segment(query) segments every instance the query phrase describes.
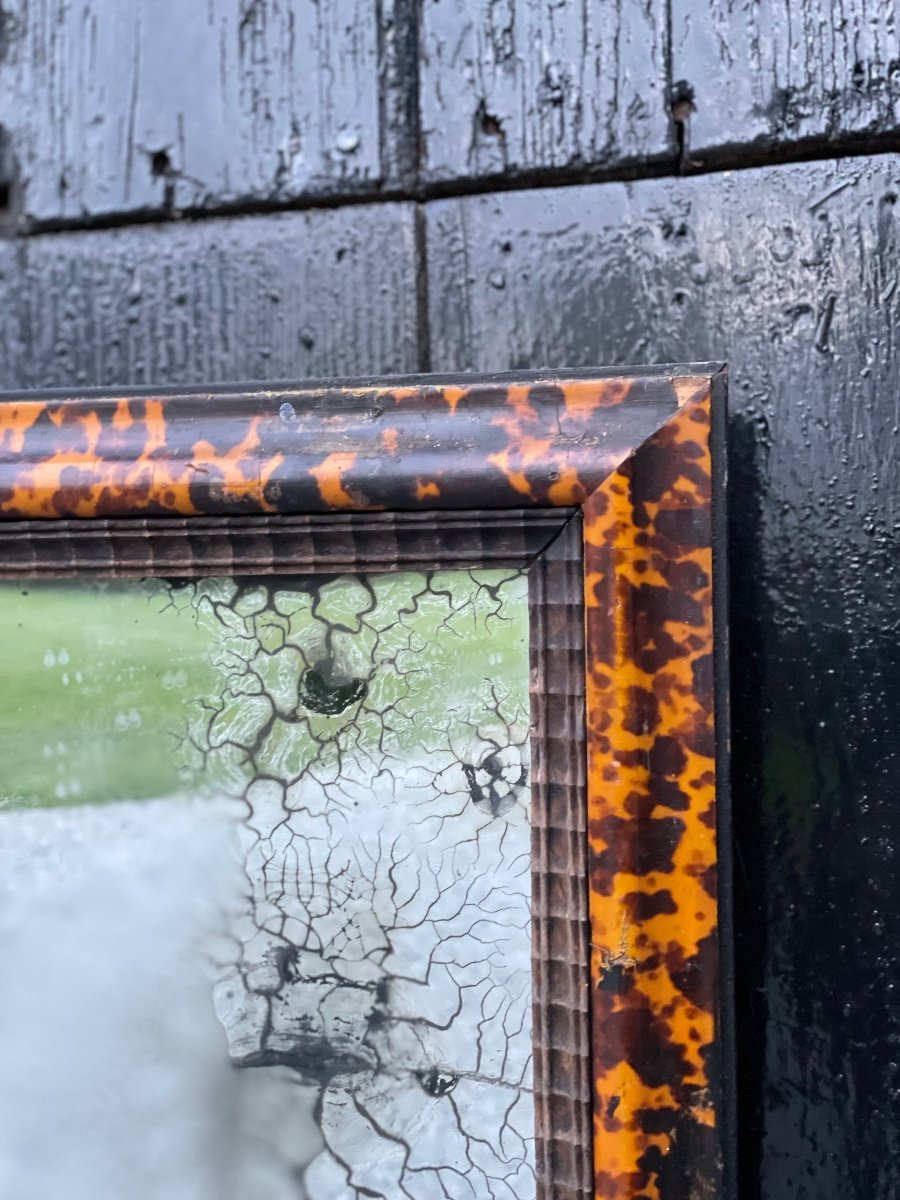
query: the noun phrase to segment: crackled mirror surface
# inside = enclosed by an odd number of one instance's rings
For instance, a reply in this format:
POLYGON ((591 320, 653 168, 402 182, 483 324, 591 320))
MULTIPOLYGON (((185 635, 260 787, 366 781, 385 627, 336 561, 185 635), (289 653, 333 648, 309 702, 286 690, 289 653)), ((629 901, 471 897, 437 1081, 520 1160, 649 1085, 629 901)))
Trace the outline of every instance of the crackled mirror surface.
POLYGON ((5 981, 0 990, 0 1194, 22 1197, 82 1194, 274 1200, 355 1198, 525 1200, 534 1195, 531 1001, 528 641, 526 576, 515 569, 321 578, 85 581, 0 586, 4 638, 0 654, 0 866, 6 899, 0 925, 5 981))

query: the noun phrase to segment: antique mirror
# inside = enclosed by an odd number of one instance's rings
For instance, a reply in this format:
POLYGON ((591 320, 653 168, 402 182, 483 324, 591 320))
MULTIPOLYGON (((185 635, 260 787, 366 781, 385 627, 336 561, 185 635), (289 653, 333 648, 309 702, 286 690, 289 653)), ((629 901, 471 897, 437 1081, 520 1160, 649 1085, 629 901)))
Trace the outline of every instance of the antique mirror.
POLYGON ((41 1123, 57 1130, 39 1148, 51 1177, 90 1179, 125 1162, 137 1196, 309 1200, 685 1200, 723 1194, 723 1147, 730 1136, 728 975, 727 730, 724 682, 724 369, 709 365, 518 376, 392 379, 259 388, 7 395, 0 404, 0 676, 0 853, 7 900, 0 941, 9 968, 0 998, 0 1053, 7 1064, 0 1151, 27 1159, 41 1123), (163 1183, 167 1163, 177 1162, 184 1190, 163 1183))

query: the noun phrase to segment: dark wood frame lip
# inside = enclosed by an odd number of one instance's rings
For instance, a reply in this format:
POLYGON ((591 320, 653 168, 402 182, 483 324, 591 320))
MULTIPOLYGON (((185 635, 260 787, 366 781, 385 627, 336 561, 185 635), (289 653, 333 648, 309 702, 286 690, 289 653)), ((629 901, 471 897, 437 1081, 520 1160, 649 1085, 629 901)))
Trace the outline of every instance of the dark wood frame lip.
POLYGON ((734 855, 731 775, 731 725, 730 692, 728 525, 728 366, 724 364, 710 376, 711 521, 713 649, 713 700, 715 719, 715 749, 717 850, 719 946, 717 1016, 719 1027, 717 1101, 719 1110, 720 1182, 721 1200, 738 1200, 738 1137, 736 987, 735 956, 734 855))
POLYGON ((0 522, 0 579, 61 579, 89 575, 123 578, 174 573, 183 578, 235 573, 271 575, 355 573, 363 562, 367 572, 505 567, 528 568, 580 510, 573 508, 470 510, 218 517, 146 518, 0 522))
POLYGON ((730 920, 725 572, 725 368, 714 363, 693 366, 388 378, 180 389, 81 390, 0 395, 0 578, 24 580, 92 573, 120 575, 281 574, 524 565, 530 566, 534 676, 559 694, 535 693, 538 806, 551 814, 540 833, 554 848, 535 921, 544 922, 537 975, 549 1045, 536 1067, 540 1200, 731 1197, 734 1128, 730 937, 687 913, 679 888, 696 908, 700 867, 719 866, 720 884, 700 897, 728 931, 730 920), (608 931, 610 902, 632 915, 637 935, 669 949, 663 967, 608 931), (681 705, 682 717, 663 716, 652 749, 644 751, 650 678, 664 706, 681 705), (707 1078, 703 1086, 685 1022, 706 1044, 707 1078), (587 634, 576 650, 561 623, 563 613, 587 634), (587 743, 588 775, 573 779, 566 764, 581 756, 587 743), (653 846, 681 828, 667 861, 653 846), (703 833, 717 806, 718 852, 703 833), (640 794, 651 804, 646 818, 629 816, 640 794), (669 1002, 651 981, 661 970, 673 995, 669 1002), (628 1031, 637 1021, 645 1030, 643 1051, 628 1031), (690 659, 693 683, 673 680, 690 659), (717 967, 704 948, 713 939, 720 952, 717 967), (618 767, 635 760, 628 787, 618 767), (604 631, 619 622, 615 645, 604 631), (709 762, 701 787, 698 761, 709 762), (575 576, 586 590, 572 595, 575 576))

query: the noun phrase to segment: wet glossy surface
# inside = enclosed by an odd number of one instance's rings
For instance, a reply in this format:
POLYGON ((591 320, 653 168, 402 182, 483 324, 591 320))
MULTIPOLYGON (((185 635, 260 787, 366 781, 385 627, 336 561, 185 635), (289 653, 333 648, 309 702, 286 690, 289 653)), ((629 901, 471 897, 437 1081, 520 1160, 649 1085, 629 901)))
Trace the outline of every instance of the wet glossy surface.
MULTIPOLYGON (((893 1200, 900 1189, 900 1031, 897 1027, 897 719, 900 691, 897 639, 897 194, 897 32, 891 2, 799 0, 673 5, 671 40, 652 41, 658 6, 627 0, 595 41, 576 13, 533 0, 470 6, 435 0, 426 16, 420 61, 424 171, 456 163, 450 186, 466 192, 487 172, 503 187, 513 165, 535 191, 477 199, 457 221, 444 203, 353 206, 340 211, 188 222, 26 239, 0 247, 0 357, 8 387, 78 386, 370 373, 725 358, 732 363, 731 424, 735 742, 739 859, 745 1195, 773 1200, 893 1200), (625 75, 604 111, 580 113, 599 62, 605 84, 625 75), (634 182, 544 191, 540 185, 586 179, 595 166, 634 182), (413 242, 413 208, 429 229, 429 247, 413 242), (466 26, 441 29, 444 9, 466 12, 466 26), (724 164, 772 164, 760 172, 714 173, 724 164), (801 166, 778 165, 785 155, 819 159, 801 166), (699 160, 713 174, 680 179, 699 160)), ((66 180, 67 155, 51 123, 11 141, 2 178, 27 183, 37 162, 44 196, 66 180)), ((191 195, 193 182, 152 177, 141 150, 112 164, 116 195, 191 195)), ((260 104, 283 95, 284 72, 248 60, 241 78, 253 80, 260 104)), ((258 176, 241 141, 227 155, 235 192, 251 193, 258 176)), ((203 110, 219 83, 201 72, 182 82, 187 102, 203 110)), ((274 5, 259 2, 248 25, 251 42, 265 53, 274 5)), ((83 75, 71 85, 79 104, 100 94, 98 82, 83 75)), ((2 37, 20 45, 24 6, 17 5, 2 37)), ((394 8, 415 47, 417 8, 394 8)), ((77 230, 87 220, 64 197, 52 199, 77 230)), ((98 75, 121 77, 122 59, 100 57, 98 75)), ((170 154, 173 168, 191 170, 193 147, 170 154)), ((413 54, 405 67, 406 95, 418 91, 413 54)), ((41 87, 46 67, 36 65, 21 95, 41 87)), ((27 18, 44 22, 51 9, 30 7, 27 18)))
POLYGON ((135 395, 61 393, 47 396, 0 395, 0 515, 6 519, 319 512, 471 507, 476 497, 482 507, 565 506, 582 503, 606 475, 682 404, 702 394, 710 373, 698 366, 649 372, 600 372, 543 378, 436 379, 431 377, 299 387, 135 395))
MULTIPOLYGON (((290 389, 135 396, 7 396, 0 410, 7 516, 43 518, 25 532, 36 539, 52 517, 186 513, 366 511, 377 508, 452 510, 468 505, 476 488, 483 505, 582 506, 586 651, 586 704, 588 845, 586 866, 590 908, 595 1136, 577 1141, 573 1154, 594 1153, 595 1193, 663 1200, 718 1190, 730 1121, 719 1065, 730 1040, 718 958, 718 867, 730 864, 717 850, 718 802, 728 774, 725 722, 724 633, 721 624, 713 658, 713 549, 722 554, 725 373, 713 364, 631 372, 563 372, 556 376, 439 377, 290 389)), ((263 850, 258 872, 282 851, 296 858, 287 799, 306 767, 281 778, 281 758, 296 759, 283 735, 274 766, 267 763, 270 741, 287 717, 267 688, 269 665, 256 658, 284 654, 284 613, 257 631, 270 589, 244 612, 246 586, 238 581, 235 596, 199 593, 199 610, 236 632, 239 648, 226 656, 227 688, 188 740, 203 765, 249 761, 263 786, 261 823, 273 822, 274 850, 253 824, 263 850)), ((227 1001, 236 1024, 264 1030, 256 1047, 240 1032, 241 1060, 250 1065, 291 1065, 305 1071, 316 1047, 295 1051, 280 1043, 273 999, 292 978, 253 984, 254 963, 242 965, 227 1001)), ((337 620, 325 639, 324 666, 307 658, 299 686, 300 705, 328 715, 366 700, 366 679, 336 671, 330 640, 345 627, 337 620)), ((319 871, 312 847, 296 865, 301 910, 278 918, 309 927, 322 898, 303 881, 319 871)), ((532 1170, 526 1149, 509 1160, 501 1135, 496 1168, 477 1162, 485 1186, 502 1191, 516 1172, 532 1170)), ((570 1040, 565 1003, 541 1036, 553 1048, 570 1040)), ((497 753, 463 770, 472 796, 478 770, 516 771, 497 753)), ((339 766, 345 761, 339 734, 312 730, 313 761, 335 740, 339 766)), ((325 800, 302 804, 303 814, 328 818, 329 788, 313 773, 325 800)), ((92 552, 104 563, 109 550, 98 542, 92 552)), ((326 918, 333 915, 330 887, 325 890, 326 918)), ((589 914, 570 912, 564 918, 586 923, 589 914)), ((339 1168, 346 1157, 327 1142, 339 1168)), ((363 734, 354 725, 354 754, 363 734)), ((382 1094, 390 1108, 396 1086, 382 1094)), ((368 629, 367 608, 357 618, 368 629)))
POLYGON ((898 425, 897 285, 899 159, 887 157, 739 172, 726 176, 526 193, 443 203, 432 208, 434 363, 495 369, 531 361, 563 363, 721 354, 729 362, 730 538, 734 801, 738 898, 737 981, 743 1196, 785 1200, 831 1197, 892 1200, 900 1187, 900 1057, 898 923, 897 713, 900 709, 897 600, 900 511, 895 429, 898 425))

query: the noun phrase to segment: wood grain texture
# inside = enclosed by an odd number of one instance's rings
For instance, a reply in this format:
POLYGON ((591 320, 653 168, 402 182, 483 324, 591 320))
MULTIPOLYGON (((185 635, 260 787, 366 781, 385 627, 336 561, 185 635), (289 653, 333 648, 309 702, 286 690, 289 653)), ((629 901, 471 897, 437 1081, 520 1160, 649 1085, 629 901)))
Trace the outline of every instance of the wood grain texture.
POLYGON ((392 571, 401 563, 404 569, 422 571, 476 567, 528 566, 556 536, 576 510, 509 510, 489 513, 473 510, 457 514, 425 512, 222 518, 180 518, 35 522, 0 522, 0 578, 16 579, 81 577, 89 574, 110 577, 176 576, 187 578, 232 574, 277 575, 392 571))
POLYGON ((845 514, 852 511, 872 567, 893 577, 897 569, 888 541, 900 509, 893 487, 896 442, 877 433, 883 422, 896 419, 900 362, 895 351, 900 307, 900 157, 888 156, 738 172, 727 176, 560 189, 435 203, 429 206, 432 354, 436 370, 456 366, 488 370, 625 361, 676 361, 688 351, 729 362, 733 438, 739 426, 764 462, 767 494, 764 536, 771 569, 791 581, 794 622, 819 617, 844 628, 892 630, 898 626, 894 602, 872 609, 856 587, 860 561, 838 550, 845 542, 845 514), (813 513, 822 540, 809 566, 834 586, 809 589, 796 569, 796 549, 806 545, 813 513))
POLYGON ((895 429, 900 425, 900 356, 897 352, 900 159, 885 157, 739 172, 726 176, 547 191, 433 204, 429 209, 432 353, 435 368, 464 365, 480 369, 721 355, 730 365, 730 545, 734 752, 734 810, 737 829, 739 1062, 744 1149, 742 1182, 751 1198, 795 1200, 806 1194, 891 1199, 898 1189, 896 1091, 900 1086, 899 967, 886 929, 897 918, 896 717, 900 696, 897 535, 900 509, 895 429))
POLYGON ((487 176, 562 167, 600 165, 664 154, 671 148, 666 79, 666 5, 656 0, 643 4, 607 0, 599 4, 584 0, 563 4, 540 0, 425 0, 422 10, 421 109, 423 157, 422 176, 426 181, 487 176))
POLYGON ((414 370, 417 366, 418 315, 415 280, 415 231, 410 206, 384 205, 361 209, 273 215, 34 237, 0 245, 0 387, 35 388, 153 383, 204 384, 223 379, 289 377, 414 370))
POLYGON ((0 109, 18 171, 18 187, 26 215, 41 220, 291 198, 299 195, 372 190, 394 183, 410 168, 410 131, 401 92, 415 92, 414 63, 407 63, 409 14, 406 0, 375 5, 362 0, 295 0, 206 0, 190 4, 172 0, 93 0, 75 5, 60 1, 5 0, 3 7, 3 62, 0 71, 0 109))
POLYGON ((583 567, 582 522, 579 512, 529 570, 530 676, 532 719, 531 755, 534 1000, 535 1055, 534 1060, 537 1200, 590 1200, 593 1195, 592 1066, 591 1062, 587 844, 583 567))
POLYGON ((751 143, 787 144, 809 139, 840 143, 843 137, 894 132, 900 119, 900 25, 895 0, 846 0, 834 5, 816 0, 764 0, 760 2, 713 0, 699 8, 694 0, 672 0, 672 76, 683 96, 692 95, 695 108, 688 121, 688 157, 700 160, 713 149, 744 147, 751 143))

